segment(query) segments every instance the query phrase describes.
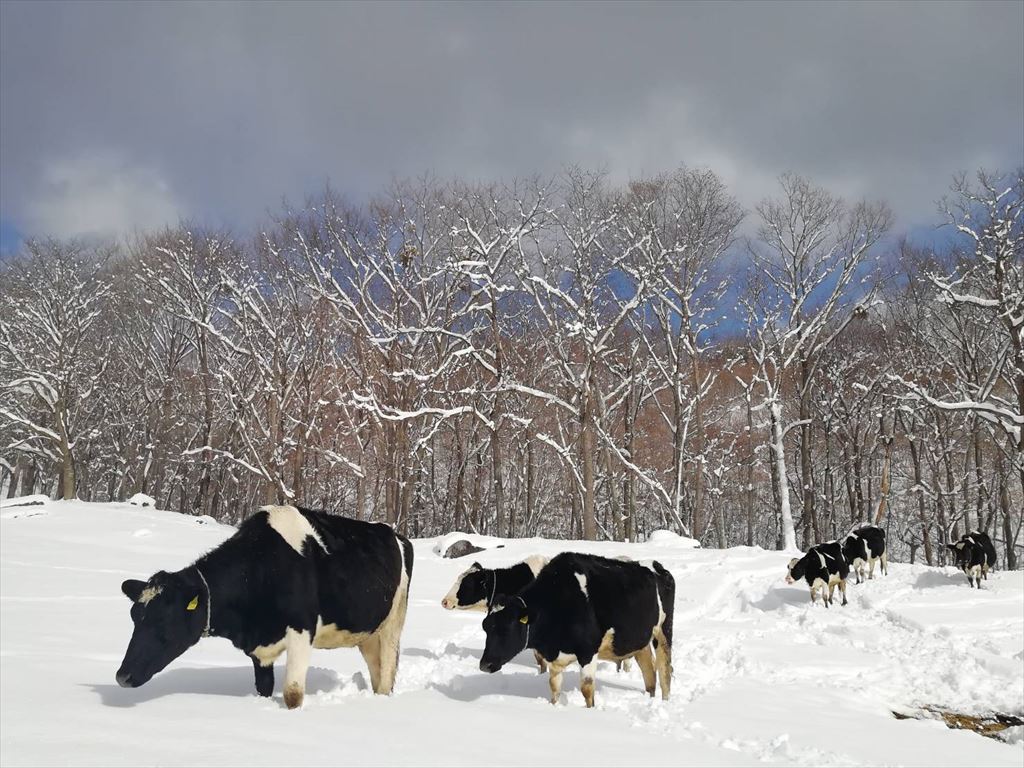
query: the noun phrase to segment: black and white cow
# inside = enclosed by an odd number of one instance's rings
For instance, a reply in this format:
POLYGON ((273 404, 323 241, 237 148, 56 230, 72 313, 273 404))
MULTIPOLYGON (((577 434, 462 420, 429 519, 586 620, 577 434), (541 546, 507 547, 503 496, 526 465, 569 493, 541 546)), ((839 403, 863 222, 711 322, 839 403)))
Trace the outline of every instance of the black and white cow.
POLYGON ((845 559, 856 576, 856 583, 860 584, 864 579, 865 566, 867 566, 869 579, 873 579, 873 573, 876 561, 880 563, 880 569, 883 574, 887 574, 887 552, 885 530, 879 527, 868 525, 852 531, 843 541, 842 550, 845 559))
POLYGON ((575 662, 582 667, 581 686, 587 707, 593 707, 597 661, 636 658, 647 691, 652 697, 659 678, 663 699, 669 698, 671 682, 671 652, 675 586, 673 576, 655 560, 650 565, 577 553, 562 553, 551 559, 533 582, 514 596, 498 596, 483 623, 487 639, 479 668, 493 674, 527 647, 536 651, 549 663, 551 702, 558 703, 565 666, 575 662))
MULTIPOLYGON (((515 594, 532 582, 547 562, 547 558, 536 554, 508 568, 489 569, 484 568, 477 562, 457 577, 455 582, 441 602, 443 608, 450 610, 457 609, 461 610, 488 611, 497 595, 515 594)), ((533 652, 541 674, 547 670, 547 664, 538 652, 533 652)))
POLYGON ((787 567, 786 583, 791 584, 800 579, 805 579, 810 588, 811 602, 815 602, 819 589, 822 593, 824 605, 828 608, 833 601, 834 588, 838 584, 843 595, 842 605, 847 606, 846 583, 850 570, 849 565, 844 557, 841 545, 836 540, 811 547, 802 558, 795 558, 790 561, 787 567))
POLYGON ((173 573, 159 571, 147 581, 125 580, 120 588, 132 601, 133 634, 116 678, 121 687, 140 687, 207 634, 226 638, 252 658, 257 693, 270 697, 274 686, 273 662, 283 653, 287 653, 284 700, 289 709, 301 706, 312 648, 359 647, 368 666, 373 690, 383 695, 392 691, 398 661, 400 636, 405 620, 414 553, 409 541, 384 524, 363 522, 293 506, 267 506, 243 523, 231 537, 186 568, 173 573))
POLYGON ((965 534, 958 542, 945 545, 952 551, 955 558, 957 567, 964 571, 968 578, 969 586, 975 586, 980 589, 980 582, 983 577, 987 580, 987 571, 995 566, 997 555, 993 544, 987 533, 976 531, 965 534))
POLYGON ((493 602, 495 596, 501 594, 515 594, 532 582, 547 562, 546 558, 536 555, 506 568, 488 569, 475 562, 465 571, 459 575, 451 588, 441 602, 445 609, 453 609, 486 611, 493 602))

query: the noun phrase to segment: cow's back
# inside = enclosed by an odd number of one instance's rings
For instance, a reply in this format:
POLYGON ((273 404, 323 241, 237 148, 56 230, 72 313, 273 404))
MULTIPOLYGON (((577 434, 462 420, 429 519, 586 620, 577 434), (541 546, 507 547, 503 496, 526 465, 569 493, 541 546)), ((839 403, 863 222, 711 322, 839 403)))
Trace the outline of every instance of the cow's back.
POLYGON ((966 539, 973 539, 976 544, 980 547, 985 556, 988 566, 993 566, 996 564, 997 556, 993 542, 987 533, 978 531, 973 531, 963 537, 966 539))
POLYGON ((654 571, 638 563, 574 553, 562 553, 551 560, 540 572, 536 580, 523 591, 528 604, 541 607, 537 630, 546 636, 538 649, 551 659, 551 652, 566 651, 570 645, 598 642, 610 631, 614 630, 614 650, 622 655, 643 647, 650 642, 652 630, 659 618, 657 580, 654 571))
POLYGON ((360 521, 302 508, 301 512, 316 532, 324 547, 311 548, 316 570, 316 588, 322 625, 332 625, 350 634, 373 632, 389 614, 396 593, 403 582, 408 583, 412 567, 412 547, 408 541, 398 536, 392 528, 384 524, 360 521))

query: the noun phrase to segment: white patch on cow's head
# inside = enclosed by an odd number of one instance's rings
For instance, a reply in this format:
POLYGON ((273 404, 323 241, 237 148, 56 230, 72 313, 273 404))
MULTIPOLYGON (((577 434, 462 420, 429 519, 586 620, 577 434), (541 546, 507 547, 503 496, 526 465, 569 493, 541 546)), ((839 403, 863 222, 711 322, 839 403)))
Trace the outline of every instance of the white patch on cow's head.
POLYGON ((163 587, 159 586, 147 586, 140 594, 137 602, 142 605, 146 605, 163 591, 163 587))
POLYGON ((799 558, 792 558, 787 565, 787 574, 784 581, 788 584, 792 584, 795 580, 792 576, 792 570, 799 561, 799 558))
POLYGON ((296 507, 289 505, 266 505, 259 510, 267 514, 268 524, 294 549, 299 553, 303 554, 303 546, 307 537, 312 537, 325 553, 327 549, 325 544, 306 518, 296 507))
POLYGON ((469 610, 487 610, 487 601, 482 599, 470 605, 459 605, 458 592, 465 577, 470 574, 484 569, 477 563, 473 563, 471 567, 461 573, 456 579, 453 585, 447 594, 442 599, 441 603, 443 608, 450 610, 456 609, 469 610))
POLYGON ((577 572, 578 573, 574 573, 575 576, 585 597, 588 597, 587 584, 587 579, 585 575, 577 572))

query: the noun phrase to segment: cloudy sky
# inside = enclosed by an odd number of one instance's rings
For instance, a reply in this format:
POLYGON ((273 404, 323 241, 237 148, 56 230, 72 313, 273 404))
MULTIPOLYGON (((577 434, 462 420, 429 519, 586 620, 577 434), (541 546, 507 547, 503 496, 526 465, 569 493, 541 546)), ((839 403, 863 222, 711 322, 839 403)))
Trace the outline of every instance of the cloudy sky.
POLYGON ((797 170, 843 196, 886 198, 904 228, 928 224, 953 173, 983 166, 1011 170, 1024 160, 1024 3, 622 4, 458 4, 26 3, 0 2, 0 246, 31 234, 109 235, 189 218, 242 231, 261 220, 286 197, 297 202, 329 182, 352 198, 363 199, 396 178, 424 173, 484 180, 556 171, 568 162, 606 168, 620 181, 687 165, 712 167, 748 207, 773 190, 779 172, 797 170))

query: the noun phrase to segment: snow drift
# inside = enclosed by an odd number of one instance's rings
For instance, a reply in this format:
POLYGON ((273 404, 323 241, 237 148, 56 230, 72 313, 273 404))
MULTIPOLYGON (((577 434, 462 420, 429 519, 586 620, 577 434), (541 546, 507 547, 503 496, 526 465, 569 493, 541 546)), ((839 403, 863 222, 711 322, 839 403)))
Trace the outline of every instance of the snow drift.
POLYGON ((783 584, 787 554, 742 547, 722 551, 695 549, 689 540, 660 536, 647 545, 475 537, 488 550, 474 555, 485 567, 505 565, 536 553, 552 556, 564 549, 659 560, 675 574, 677 589, 673 692, 669 702, 646 698, 638 670, 617 674, 612 664, 599 664, 597 709, 584 710, 577 669, 567 672, 561 706, 547 704, 548 687, 527 652, 495 676, 478 671, 484 639, 480 614, 444 611, 438 603, 466 563, 437 556, 441 539, 415 541, 416 561, 395 694, 384 698, 369 693, 364 664, 356 649, 314 650, 304 709, 289 713, 281 703, 280 680, 273 700, 255 696, 251 663, 222 639, 205 639, 140 689, 120 689, 113 678, 132 631, 128 603, 118 590, 121 580, 183 567, 230 535, 233 529, 210 521, 132 505, 59 502, 13 507, 0 500, 0 762, 4 765, 516 765, 520 764, 611 765, 902 765, 1021 766, 1024 748, 921 719, 897 720, 892 712, 919 714, 924 707, 974 714, 1024 711, 1024 573, 996 572, 975 592, 958 571, 892 563, 890 575, 849 589, 849 607, 810 607, 806 587, 783 584))

